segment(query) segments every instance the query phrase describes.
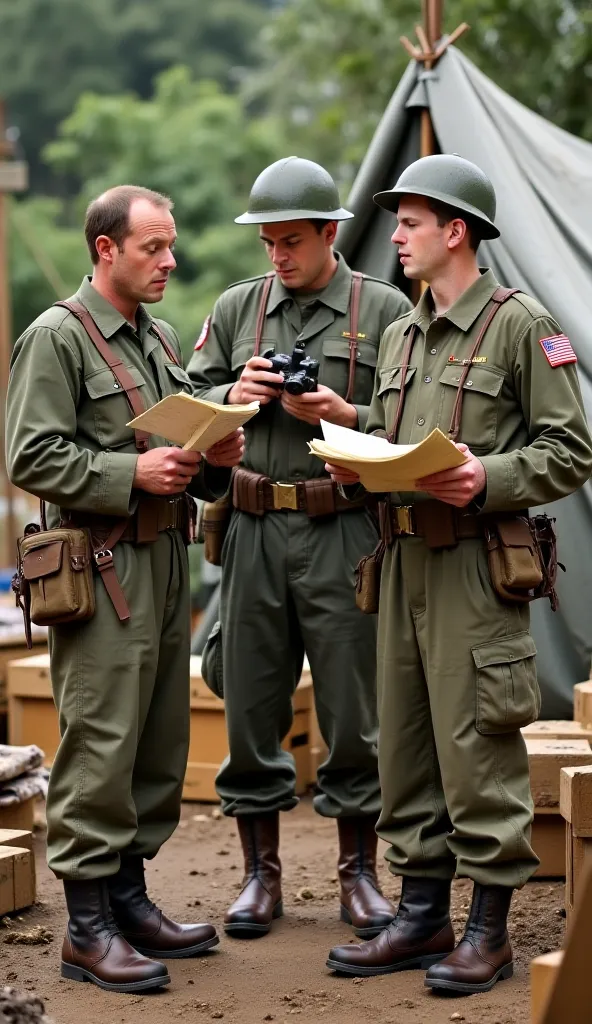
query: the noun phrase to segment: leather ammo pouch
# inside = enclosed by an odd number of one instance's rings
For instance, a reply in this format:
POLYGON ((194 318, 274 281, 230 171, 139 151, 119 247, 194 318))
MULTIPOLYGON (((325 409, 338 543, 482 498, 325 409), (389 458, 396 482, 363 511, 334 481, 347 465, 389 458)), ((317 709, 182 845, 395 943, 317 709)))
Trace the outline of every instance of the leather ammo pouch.
POLYGON ((491 518, 485 527, 485 533, 489 566, 492 584, 499 597, 504 601, 522 603, 533 600, 540 595, 537 591, 543 582, 543 573, 537 544, 532 532, 529 520, 525 517, 507 518, 491 518))
POLYGON ((35 525, 29 525, 18 542, 18 566, 13 586, 17 594, 17 600, 25 612, 25 630, 29 629, 28 618, 37 625, 54 626, 71 622, 82 622, 92 618, 95 611, 95 594, 92 562, 93 550, 90 532, 85 528, 61 527, 50 530, 41 530, 35 525))
POLYGON ((212 503, 204 503, 201 508, 198 535, 199 541, 204 543, 204 556, 207 562, 213 565, 220 566, 223 546, 232 513, 232 506, 228 495, 212 503))
POLYGON ((381 540, 375 550, 369 555, 362 558, 355 569, 355 598, 357 607, 365 614, 377 614, 379 609, 380 586, 382 565, 386 548, 385 543, 381 540))
POLYGON ((237 508, 255 515, 261 516, 265 515, 265 485, 269 483, 269 478, 262 474, 257 474, 239 467, 234 473, 232 491, 232 504, 237 508))

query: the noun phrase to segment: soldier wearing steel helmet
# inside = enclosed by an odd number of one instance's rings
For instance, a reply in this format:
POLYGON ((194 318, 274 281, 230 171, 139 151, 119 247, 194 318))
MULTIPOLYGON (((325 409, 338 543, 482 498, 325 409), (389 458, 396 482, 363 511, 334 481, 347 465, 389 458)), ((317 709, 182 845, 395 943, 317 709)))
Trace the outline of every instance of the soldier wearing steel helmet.
POLYGON ((299 679, 305 651, 312 669, 317 715, 329 754, 319 769, 315 810, 338 821, 341 915, 362 938, 374 935, 391 920, 395 909, 379 892, 376 876, 376 825, 380 804, 376 751, 375 620, 358 612, 352 579, 357 561, 375 547, 376 527, 363 501, 350 508, 317 460, 308 453, 307 441, 321 436, 320 419, 365 430, 380 338, 387 325, 411 307, 404 294, 388 283, 353 273, 333 247, 338 222, 353 216, 342 207, 334 181, 324 168, 310 161, 289 156, 264 170, 253 185, 247 211, 237 223, 256 225, 273 268, 270 274, 235 284, 223 293, 205 324, 188 368, 197 396, 228 404, 259 400, 262 409, 247 425, 245 458, 233 486, 234 509, 223 551, 221 606, 224 691, 230 751, 215 782, 226 814, 236 817, 245 858, 244 888, 224 919, 227 933, 237 936, 265 934, 282 911, 279 814, 296 806, 294 756, 281 747, 292 722, 291 698, 299 679), (320 365, 318 389, 297 396, 278 389, 284 378, 273 370, 268 354, 291 354, 296 345, 320 365))
MULTIPOLYGON (((520 728, 538 717, 540 702, 527 602, 500 597, 500 580, 488 564, 486 541, 514 545, 526 557, 532 539, 524 520, 528 508, 566 496, 588 480, 592 464, 592 445, 582 405, 573 348, 553 317, 536 300, 514 289, 501 289, 491 270, 479 268, 476 252, 480 239, 496 239, 494 187, 480 168, 458 156, 440 155, 421 159, 408 167, 392 190, 376 195, 375 202, 399 216, 394 238, 406 276, 429 284, 416 308, 390 326, 383 337, 367 430, 402 443, 418 443, 437 427, 449 434, 467 458, 463 466, 418 480, 416 492, 387 496, 382 520, 387 547, 382 572, 378 639, 379 761, 383 800, 378 833, 389 845, 387 856, 392 872, 402 876, 402 894, 396 918, 380 936, 365 944, 336 947, 329 955, 328 965, 341 972, 370 975, 412 968, 427 968, 426 985, 463 993, 483 992, 512 974, 512 953, 506 927, 513 889, 523 886, 539 864, 529 840, 533 813, 526 751, 520 728), (456 946, 450 918, 450 881, 455 874, 474 881, 473 899, 463 937, 456 946)), ((328 467, 337 482, 354 485, 358 478, 336 467, 328 467)))

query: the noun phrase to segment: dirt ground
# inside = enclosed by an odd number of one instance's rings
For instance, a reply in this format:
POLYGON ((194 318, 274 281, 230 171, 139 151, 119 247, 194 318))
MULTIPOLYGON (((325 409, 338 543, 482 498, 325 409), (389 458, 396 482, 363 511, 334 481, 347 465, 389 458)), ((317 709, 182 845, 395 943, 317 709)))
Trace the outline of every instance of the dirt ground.
MULTIPOLYGON (((522 1024, 529 1019, 529 961, 535 956, 559 947, 563 932, 563 885, 547 881, 530 883, 515 899, 511 925, 516 965, 514 980, 499 983, 490 994, 456 998, 436 996, 423 987, 423 972, 413 971, 376 978, 358 979, 334 976, 324 965, 329 947, 351 940, 351 930, 339 921, 338 888, 335 867, 337 853, 335 824, 316 816, 307 797, 293 813, 282 815, 282 857, 284 865, 284 917, 265 938, 244 941, 224 937, 221 926, 225 909, 240 887, 241 860, 233 822, 212 815, 212 806, 185 804, 180 828, 148 870, 152 897, 180 920, 210 920, 219 927, 222 937, 220 947, 200 959, 167 962, 173 983, 163 992, 144 996, 108 994, 93 986, 62 980, 59 974, 60 949, 65 923, 65 909, 60 885, 46 869, 43 833, 37 837, 38 905, 0 927, 0 979, 20 990, 33 989, 43 999, 54 1024, 167 1024, 177 1018, 201 1024, 213 1019, 230 1024, 258 1024, 265 1021, 288 1024, 298 1017, 303 1023, 352 1024, 364 1021, 386 1024, 441 1024, 457 1020, 470 1024, 522 1024), (10 931, 30 932, 35 927, 45 939, 35 946, 15 943, 10 931)), ((453 922, 460 933, 470 901, 470 884, 458 881, 454 886, 453 922)), ((399 887, 381 862, 380 873, 385 892, 394 899, 399 887)))

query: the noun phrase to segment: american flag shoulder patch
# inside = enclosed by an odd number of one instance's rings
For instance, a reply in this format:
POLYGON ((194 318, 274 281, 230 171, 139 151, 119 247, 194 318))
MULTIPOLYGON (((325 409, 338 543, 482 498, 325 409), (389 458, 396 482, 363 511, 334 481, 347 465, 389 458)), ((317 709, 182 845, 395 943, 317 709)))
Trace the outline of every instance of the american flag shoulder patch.
POLYGON ((554 368, 561 365, 577 362, 577 357, 567 335, 561 334, 538 340, 550 365, 554 368))
POLYGON ((194 348, 194 351, 199 351, 205 344, 207 340, 210 330, 211 319, 211 315, 209 315, 204 322, 202 329, 199 336, 196 341, 194 348))

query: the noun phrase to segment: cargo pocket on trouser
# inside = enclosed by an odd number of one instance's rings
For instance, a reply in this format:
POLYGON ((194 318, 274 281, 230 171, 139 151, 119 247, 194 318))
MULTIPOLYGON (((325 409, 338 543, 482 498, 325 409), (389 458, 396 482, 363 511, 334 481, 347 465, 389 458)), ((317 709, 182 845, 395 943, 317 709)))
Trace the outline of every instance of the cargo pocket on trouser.
POLYGON ((473 647, 472 653, 476 668, 476 729, 483 735, 499 734, 515 731, 535 721, 539 715, 541 700, 535 665, 536 647, 530 634, 524 631, 473 647))

